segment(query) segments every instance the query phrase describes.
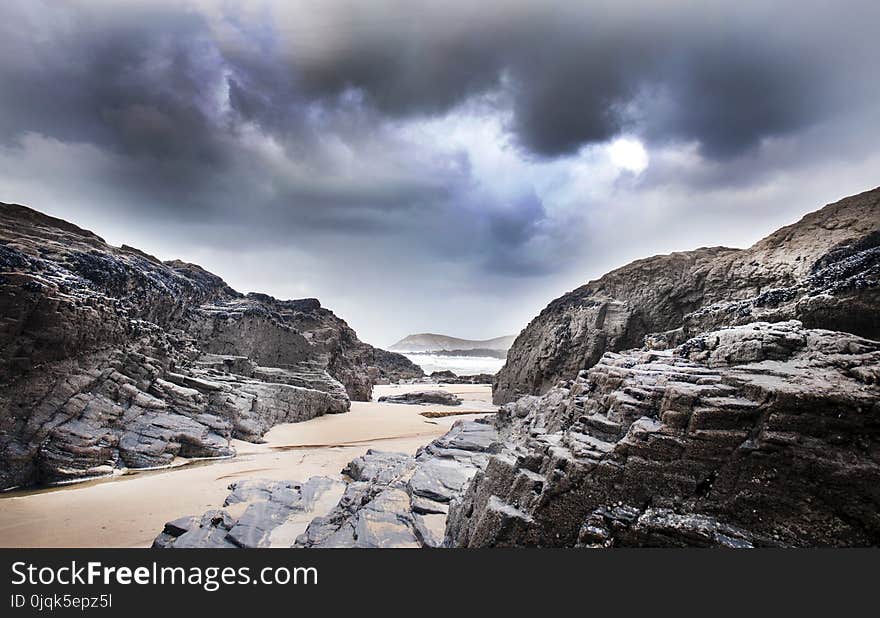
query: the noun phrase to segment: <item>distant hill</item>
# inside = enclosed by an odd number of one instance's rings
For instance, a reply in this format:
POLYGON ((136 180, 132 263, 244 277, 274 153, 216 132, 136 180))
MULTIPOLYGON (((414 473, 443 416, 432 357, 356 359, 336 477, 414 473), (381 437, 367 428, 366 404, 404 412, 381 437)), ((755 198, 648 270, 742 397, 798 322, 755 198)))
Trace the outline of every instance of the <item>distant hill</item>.
POLYGON ((483 349, 498 351, 507 351, 513 343, 515 336, 504 336, 486 340, 470 340, 457 338, 444 335, 428 333, 408 335, 387 349, 398 352, 428 352, 448 350, 453 350, 457 351, 483 349))

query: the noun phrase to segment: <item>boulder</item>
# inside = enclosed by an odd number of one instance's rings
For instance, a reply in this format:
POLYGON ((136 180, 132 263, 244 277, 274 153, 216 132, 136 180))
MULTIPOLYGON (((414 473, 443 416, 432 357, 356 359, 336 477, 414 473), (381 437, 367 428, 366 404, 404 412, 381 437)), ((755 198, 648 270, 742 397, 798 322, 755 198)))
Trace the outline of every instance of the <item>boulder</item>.
POLYGON ((433 404, 453 406, 461 405, 462 401, 459 397, 454 394, 443 391, 435 390, 425 391, 409 392, 396 395, 389 395, 380 397, 379 402, 415 405, 426 404, 433 404))
POLYGON ((431 373, 429 377, 434 380, 442 383, 453 384, 492 384, 494 377, 492 374, 483 373, 470 375, 459 376, 451 371, 448 370, 444 371, 436 371, 431 373))

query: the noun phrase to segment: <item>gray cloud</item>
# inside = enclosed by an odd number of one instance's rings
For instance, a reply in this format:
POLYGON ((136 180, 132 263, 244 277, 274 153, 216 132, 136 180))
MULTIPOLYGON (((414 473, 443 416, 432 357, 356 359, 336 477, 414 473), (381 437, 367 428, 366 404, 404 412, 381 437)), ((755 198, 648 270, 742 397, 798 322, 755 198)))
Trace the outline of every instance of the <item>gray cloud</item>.
MULTIPOLYGON (((563 286, 579 282, 590 268, 655 248, 678 248, 688 240, 675 232, 657 244, 637 212, 643 203, 665 203, 667 216, 694 216, 712 243, 712 216, 729 221, 748 210, 740 238, 770 205, 780 216, 817 206, 812 202, 785 209, 766 197, 749 209, 742 195, 779 195, 803 179, 840 179, 840 169, 861 170, 876 153, 880 85, 876 79, 878 4, 864 0, 822 4, 743 2, 727 7, 687 2, 630 2, 623 6, 589 2, 404 2, 400 0, 254 3, 245 8, 217 0, 94 2, 5 2, 0 15, 0 200, 25 202, 74 220, 107 227, 125 242, 155 243, 157 251, 214 261, 231 280, 254 281, 221 255, 281 252, 311 289, 351 307, 371 295, 349 296, 366 272, 388 269, 424 298, 425 320, 455 315, 459 322, 497 301, 526 298, 503 324, 474 326, 474 336, 499 334, 522 322, 563 286), (597 151, 620 135, 636 136, 647 146, 652 163, 643 173, 606 179, 597 151), (444 135, 475 130, 465 120, 496 120, 502 128, 492 157, 516 159, 501 171, 480 161, 482 137, 444 135), (430 296, 443 278, 443 299, 430 296), (426 133, 422 124, 435 122, 442 129, 426 133), (596 178, 577 176, 586 164, 596 178)), ((376 309, 374 332, 387 332, 393 322, 376 309)), ((279 285, 276 293, 300 293, 300 287, 279 285)), ((437 328, 410 320, 412 330, 437 328)), ((663 230, 664 220, 641 217, 663 230)), ((851 172, 849 186, 866 174, 851 172)))
MULTIPOLYGON (((209 18, 171 4, 142 4, 100 12, 99 5, 46 3, 44 12, 62 14, 64 27, 50 31, 51 39, 32 41, 28 22, 45 18, 40 11, 4 7, 3 109, 0 133, 8 139, 23 130, 34 130, 62 138, 103 143, 135 156, 171 157, 211 168, 228 164, 228 142, 238 121, 250 121, 292 141, 308 142, 313 127, 306 112, 317 107, 343 125, 341 98, 354 89, 380 117, 402 118, 447 112, 474 95, 507 88, 513 115, 511 129, 525 149, 543 157, 571 153, 584 144, 606 141, 627 127, 655 138, 698 141, 709 158, 725 158, 739 154, 768 137, 787 134, 847 108, 853 100, 834 91, 858 77, 873 82, 872 29, 880 10, 866 0, 817 8, 780 2, 772 12, 746 2, 729 9, 696 7, 689 3, 639 4, 603 11, 598 4, 561 2, 504 9, 511 4, 488 4, 482 11, 455 4, 382 2, 309 5, 337 42, 312 50, 297 47, 298 31, 287 33, 268 20, 240 17, 230 8, 218 20, 237 25, 248 46, 222 40, 209 18), (835 44, 851 46, 851 54, 841 54, 816 43, 836 38, 835 44), (216 108, 227 88, 231 111, 216 108), (779 19, 786 18, 796 27, 780 31, 779 19)), ((295 21, 305 9, 294 4, 286 9, 295 21)))

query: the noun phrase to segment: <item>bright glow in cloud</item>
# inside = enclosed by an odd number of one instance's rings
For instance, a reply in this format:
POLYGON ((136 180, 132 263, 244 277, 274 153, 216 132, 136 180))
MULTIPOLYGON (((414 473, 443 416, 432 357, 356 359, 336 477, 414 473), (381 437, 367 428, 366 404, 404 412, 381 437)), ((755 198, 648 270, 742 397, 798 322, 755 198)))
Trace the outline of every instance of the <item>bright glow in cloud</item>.
POLYGON ((365 341, 386 345, 412 332, 438 332, 478 339, 516 332, 554 297, 635 258, 705 245, 745 245, 827 202, 876 186, 880 159, 880 81, 874 79, 880 42, 871 27, 880 20, 880 2, 852 0, 805 8, 793 0, 695 8, 693 2, 635 0, 614 8, 598 0, 372 1, 258 0, 33 1, 0 3, 0 200, 26 204, 156 255, 198 262, 239 289, 284 297, 315 296, 351 323, 365 341), (846 45, 817 46, 815 41, 846 41, 846 45))
POLYGON ((618 168, 639 174, 648 166, 649 160, 648 154, 641 142, 633 138, 621 137, 610 143, 608 147, 608 153, 613 164, 618 168))

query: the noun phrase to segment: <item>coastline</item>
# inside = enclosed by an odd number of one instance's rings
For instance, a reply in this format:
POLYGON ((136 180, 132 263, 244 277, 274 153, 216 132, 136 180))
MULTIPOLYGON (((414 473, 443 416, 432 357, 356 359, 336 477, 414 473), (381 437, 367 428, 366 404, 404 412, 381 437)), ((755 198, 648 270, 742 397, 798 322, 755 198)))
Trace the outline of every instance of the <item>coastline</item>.
POLYGON ((428 375, 436 371, 451 371, 460 376, 474 375, 483 373, 494 374, 498 372, 506 361, 501 358, 478 356, 454 356, 429 352, 420 353, 408 352, 400 352, 406 358, 417 365, 428 375))

